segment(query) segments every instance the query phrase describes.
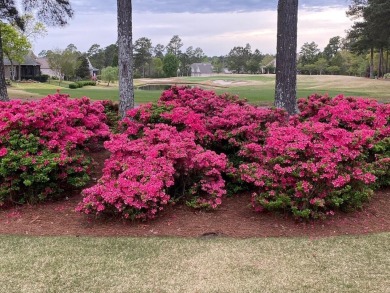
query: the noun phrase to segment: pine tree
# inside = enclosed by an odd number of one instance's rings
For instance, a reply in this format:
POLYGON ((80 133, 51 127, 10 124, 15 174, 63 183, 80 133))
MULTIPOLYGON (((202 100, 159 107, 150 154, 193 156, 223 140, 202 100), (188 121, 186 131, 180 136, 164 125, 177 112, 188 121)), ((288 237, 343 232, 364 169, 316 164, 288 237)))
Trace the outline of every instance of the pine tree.
POLYGON ((290 115, 297 113, 296 90, 296 65, 297 43, 297 26, 298 4, 298 0, 279 0, 278 5, 277 41, 276 72, 275 97, 275 106, 278 108, 285 108, 290 115))
POLYGON ((79 65, 76 71, 76 76, 82 79, 85 79, 90 77, 89 63, 86 56, 84 55, 83 55, 78 58, 79 65))
POLYGON ((133 74, 133 55, 132 32, 132 0, 117 0, 118 31, 118 42, 119 52, 118 56, 119 78, 119 112, 122 118, 125 117, 126 111, 134 107, 134 97, 133 74))

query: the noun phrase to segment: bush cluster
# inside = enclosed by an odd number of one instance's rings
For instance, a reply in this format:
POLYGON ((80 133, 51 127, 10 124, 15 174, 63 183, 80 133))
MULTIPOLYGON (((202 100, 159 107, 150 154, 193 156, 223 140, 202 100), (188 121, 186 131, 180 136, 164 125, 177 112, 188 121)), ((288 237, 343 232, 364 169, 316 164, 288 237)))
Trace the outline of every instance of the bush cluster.
POLYGON ((37 202, 57 197, 62 189, 67 188, 84 186, 89 179, 88 173, 91 167, 91 161, 86 155, 86 150, 89 144, 108 137, 109 130, 105 122, 104 106, 99 102, 92 103, 88 98, 73 100, 64 95, 57 94, 38 101, 24 102, 18 101, 0 102, 0 205, 11 203, 37 202))
MULTIPOLYGON (((161 123, 151 125, 142 125, 127 127, 123 133, 112 135, 111 140, 105 143, 105 147, 112 153, 110 159, 106 161, 103 176, 96 185, 83 191, 84 197, 83 201, 77 209, 86 213, 102 214, 107 213, 120 215, 126 218, 152 218, 171 200, 177 199, 188 194, 187 198, 190 204, 195 207, 207 207, 214 208, 221 203, 221 197, 225 193, 224 184, 221 173, 226 169, 226 156, 205 149, 195 143, 195 135, 189 131, 179 131, 174 127, 161 123)), ((133 124, 128 117, 124 123, 133 124)))
POLYGON ((251 183, 258 188, 252 195, 252 203, 256 210, 285 210, 290 211, 298 218, 313 218, 326 216, 339 209, 348 210, 359 208, 371 197, 375 182, 379 185, 387 184, 389 176, 389 157, 390 105, 379 104, 376 100, 339 96, 332 98, 325 96, 312 95, 306 99, 300 99, 298 103, 300 114, 291 118, 288 124, 284 126, 273 125, 268 129, 264 143, 248 144, 242 149, 241 154, 249 158, 249 162, 240 166, 240 172, 243 180, 251 183))
POLYGON ((90 81, 79 81, 69 84, 69 87, 70 89, 74 89, 81 88, 85 86, 96 86, 96 81, 92 81, 92 80, 90 81))
POLYGON ((47 82, 50 76, 46 74, 42 74, 42 75, 34 77, 34 80, 41 82, 47 82))
POLYGON ((86 154, 87 147, 99 140, 110 138, 103 144, 112 155, 105 163, 102 177, 95 186, 83 190, 83 199, 76 210, 89 214, 110 214, 132 219, 152 219, 168 204, 181 200, 195 208, 214 209, 220 205, 224 195, 250 191, 253 208, 257 211, 286 211, 298 218, 316 218, 334 214, 338 210, 349 210, 359 208, 368 200, 376 187, 390 185, 390 105, 367 99, 338 96, 334 98, 316 95, 298 101, 300 114, 289 117, 284 110, 256 107, 235 96, 221 95, 197 88, 173 87, 163 92, 158 102, 143 105, 129 111, 124 119, 118 122, 118 105, 108 101, 93 103, 86 98, 71 100, 59 94, 31 102, 12 101, 0 104, 0 204, 34 202, 57 197, 62 189, 84 186, 88 180, 91 161, 86 154))
POLYGON ((371 100, 339 96, 335 98, 314 95, 299 101, 300 114, 289 118, 283 110, 254 107, 235 96, 221 95, 196 88, 173 87, 163 93, 157 103, 144 105, 127 113, 127 117, 119 126, 119 134, 111 135, 111 140, 105 143, 106 148, 112 152, 112 156, 106 163, 103 176, 97 185, 84 191, 85 198, 78 208, 81 212, 98 214, 107 213, 120 215, 126 218, 152 218, 170 201, 185 198, 188 204, 198 207, 214 208, 219 205, 223 194, 251 190, 254 210, 278 210, 287 211, 299 218, 314 218, 328 215, 339 209, 357 209, 370 197, 375 183, 386 184, 389 178, 389 122, 390 107, 371 100))

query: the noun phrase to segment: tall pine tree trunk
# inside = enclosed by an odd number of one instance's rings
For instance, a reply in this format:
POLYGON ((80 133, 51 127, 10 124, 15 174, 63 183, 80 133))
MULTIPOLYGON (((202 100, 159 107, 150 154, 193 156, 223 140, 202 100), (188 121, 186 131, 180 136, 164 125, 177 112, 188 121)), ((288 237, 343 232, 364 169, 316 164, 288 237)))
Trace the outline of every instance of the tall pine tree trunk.
POLYGON ((374 77, 374 49, 375 48, 371 47, 370 52, 370 78, 373 79, 374 77))
POLYGON ((126 111, 134 107, 134 98, 133 75, 133 56, 132 33, 132 0, 117 0, 118 31, 118 42, 119 54, 118 58, 119 72, 119 112, 122 118, 125 118, 126 111))
POLYGON ((382 77, 383 75, 383 48, 380 48, 379 53, 379 57, 378 72, 378 78, 382 77))
POLYGON ((3 60, 3 56, 2 41, 1 32, 1 28, 0 31, 0 101, 9 101, 8 93, 7 92, 7 87, 5 79, 4 58, 3 60))
POLYGON ((290 115, 296 114, 298 111, 296 99, 296 79, 297 37, 298 5, 298 0, 279 0, 278 3, 277 40, 276 71, 275 98, 275 106, 278 108, 285 108, 290 115))

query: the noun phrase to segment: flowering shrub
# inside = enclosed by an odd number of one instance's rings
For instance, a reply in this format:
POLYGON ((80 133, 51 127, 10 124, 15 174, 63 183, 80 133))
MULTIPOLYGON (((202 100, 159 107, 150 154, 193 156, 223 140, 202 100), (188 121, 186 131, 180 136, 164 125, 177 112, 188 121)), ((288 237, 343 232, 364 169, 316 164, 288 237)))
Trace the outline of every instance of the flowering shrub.
POLYGON ((242 179, 253 184, 257 189, 252 198, 252 204, 256 210, 289 210, 297 217, 307 218, 320 216, 332 213, 334 209, 348 209, 360 207, 371 195, 370 184, 376 181, 369 164, 364 159, 363 151, 371 142, 373 131, 369 130, 357 131, 353 133, 319 122, 304 122, 295 126, 277 127, 270 127, 264 146, 249 144, 242 151, 243 155, 250 158, 252 162, 240 165, 240 172, 242 179))
POLYGON ((382 186, 389 185, 389 165, 388 158, 390 158, 390 147, 389 143, 390 129, 390 104, 379 104, 376 100, 350 97, 346 97, 339 95, 332 99, 327 96, 312 95, 306 99, 299 99, 298 105, 301 112, 299 116, 299 121, 304 121, 306 120, 327 123, 335 127, 344 129, 353 132, 357 130, 374 130, 371 143, 364 151, 368 162, 375 164, 374 172, 378 178, 377 185, 382 186))
POLYGON ((380 141, 375 144, 372 149, 372 153, 374 157, 373 165, 374 173, 378 178, 376 183, 379 187, 390 186, 390 137, 386 137, 380 141))
POLYGON ((247 185, 236 176, 235 169, 243 162, 243 158, 238 154, 242 145, 249 142, 260 142, 264 140, 264 132, 271 123, 286 124, 287 116, 285 110, 261 108, 248 104, 236 96, 218 95, 211 91, 207 91, 197 88, 173 87, 163 93, 157 104, 142 105, 138 108, 127 112, 131 122, 124 125, 133 129, 133 135, 141 131, 144 125, 159 123, 164 123, 175 127, 180 131, 186 130, 195 133, 196 142, 205 148, 227 155, 229 162, 229 171, 224 175, 229 187, 229 194, 247 190, 247 185))
POLYGON ((113 154, 106 162, 103 176, 97 185, 85 190, 83 202, 77 207, 80 212, 99 214, 116 214, 126 218, 152 219, 168 202, 185 198, 188 204, 195 207, 216 208, 221 202, 222 196, 228 192, 239 192, 249 188, 253 190, 252 203, 255 210, 286 210, 301 218, 320 217, 333 213, 337 209, 354 209, 360 207, 370 196, 377 175, 388 183, 389 173, 389 107, 372 100, 353 98, 319 96, 315 95, 299 101, 300 114, 289 118, 284 110, 260 108, 250 105, 236 96, 220 95, 197 88, 173 87, 163 93, 157 103, 142 105, 138 108, 128 111, 127 116, 119 125, 118 130, 104 146, 113 154))
POLYGON ((120 119, 119 112, 119 105, 110 100, 103 100, 101 102, 104 107, 104 113, 106 117, 106 123, 109 127, 111 131, 112 132, 116 133, 118 130, 118 123, 120 119))
POLYGON ((210 148, 219 147, 226 145, 238 147, 244 143, 261 141, 264 136, 264 132, 268 125, 275 122, 283 124, 287 121, 287 115, 285 111, 280 109, 261 108, 251 105, 235 96, 231 96, 227 94, 221 95, 217 95, 212 91, 207 91, 197 88, 180 88, 174 87, 163 93, 159 101, 159 105, 168 105, 174 108, 173 113, 163 115, 164 118, 170 118, 171 121, 180 121, 190 129, 194 129, 200 133, 200 135, 208 137, 208 141, 211 145, 210 148))
MULTIPOLYGON (((223 154, 219 155, 203 148, 195 143, 194 133, 187 131, 178 132, 176 128, 165 124, 158 123, 153 125, 142 127, 142 134, 138 134, 138 138, 134 139, 134 135, 138 133, 137 127, 128 127, 123 133, 111 135, 111 140, 105 143, 105 147, 113 154, 106 162, 103 176, 96 185, 83 191, 84 198, 76 210, 87 213, 104 214, 116 214, 126 218, 132 218, 151 219, 171 200, 181 196, 186 196, 194 207, 207 207, 214 208, 221 203, 221 197, 225 193, 224 184, 221 173, 226 168, 226 159, 223 154)), ((131 119, 126 119, 123 125, 131 125, 131 119)))
POLYGON ((108 136, 109 132, 105 123, 104 106, 100 103, 91 103, 89 99, 71 100, 66 96, 57 94, 38 101, 28 102, 14 101, 0 103, 0 205, 9 202, 35 202, 54 197, 58 195, 62 188, 68 186, 81 187, 89 180, 88 174, 90 161, 83 152, 90 143, 94 143, 108 136))

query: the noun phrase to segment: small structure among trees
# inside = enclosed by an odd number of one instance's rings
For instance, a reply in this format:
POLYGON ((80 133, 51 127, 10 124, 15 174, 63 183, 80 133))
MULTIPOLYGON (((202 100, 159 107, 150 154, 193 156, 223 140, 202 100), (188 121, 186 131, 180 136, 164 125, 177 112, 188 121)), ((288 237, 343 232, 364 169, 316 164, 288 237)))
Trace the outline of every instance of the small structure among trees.
POLYGON ((211 76, 213 73, 213 67, 211 63, 194 63, 192 64, 191 65, 191 76, 211 76))

